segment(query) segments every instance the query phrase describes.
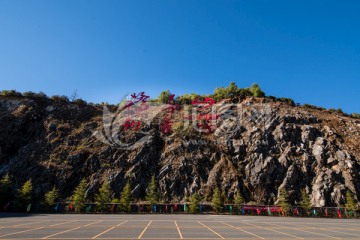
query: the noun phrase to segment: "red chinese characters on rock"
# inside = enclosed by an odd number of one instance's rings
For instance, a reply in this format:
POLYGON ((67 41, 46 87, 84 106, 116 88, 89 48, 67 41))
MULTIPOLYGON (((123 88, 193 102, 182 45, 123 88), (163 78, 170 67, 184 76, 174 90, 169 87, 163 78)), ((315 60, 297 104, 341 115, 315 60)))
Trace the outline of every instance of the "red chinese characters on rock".
POLYGON ((192 102, 193 107, 196 107, 197 111, 197 114, 193 114, 191 117, 192 121, 196 121, 196 127, 200 130, 204 131, 207 135, 208 134, 212 133, 215 129, 216 125, 211 122, 214 121, 220 116, 218 114, 212 113, 212 107, 215 103, 215 102, 212 98, 208 97, 207 97, 202 101, 198 101, 198 98, 195 98, 192 102), (210 111, 211 113, 208 112, 210 111))
POLYGON ((134 105, 140 102, 144 103, 148 102, 147 101, 150 97, 144 94, 146 93, 143 92, 141 92, 137 94, 135 93, 131 94, 131 96, 130 100, 127 101, 127 103, 124 108, 125 109, 134 105))
MULTIPOLYGON (((185 120, 191 120, 194 128, 198 131, 206 134, 210 134, 214 132, 216 128, 216 120, 221 116, 215 113, 213 107, 215 102, 211 97, 207 97, 201 101, 197 98, 192 101, 193 111, 188 117, 185 117, 185 120)), ((148 111, 147 111, 150 107, 149 103, 147 102, 150 97, 143 92, 137 94, 135 93, 131 94, 125 105, 121 110, 125 112, 128 116, 125 121, 123 125, 123 131, 125 134, 128 130, 139 131, 141 128, 141 119, 147 119, 148 111)), ((160 132, 165 135, 168 135, 172 133, 173 119, 175 112, 179 107, 179 105, 175 104, 175 94, 169 95, 168 104, 161 110, 162 114, 162 118, 160 124, 160 132)))
POLYGON ((141 124, 140 120, 135 120, 127 119, 124 125, 124 132, 125 132, 130 128, 134 128, 135 131, 138 131, 140 129, 141 125, 141 124))
MULTIPOLYGON (((138 94, 134 93, 130 95, 130 98, 131 99, 127 100, 126 104, 123 108, 123 110, 127 111, 127 114, 131 116, 133 118, 137 118, 142 117, 141 113, 149 108, 149 106, 147 103, 147 101, 150 97, 144 94, 146 93, 143 92, 138 93, 138 94)), ((124 133, 129 129, 133 129, 136 131, 140 130, 141 126, 141 121, 139 120, 132 120, 131 118, 127 118, 125 122, 123 127, 124 133)))
POLYGON ((172 118, 175 111, 178 106, 174 104, 174 99, 175 95, 173 94, 169 96, 168 104, 170 105, 163 109, 163 113, 164 113, 162 121, 160 125, 160 130, 163 134, 167 135, 171 133, 172 133, 172 118))

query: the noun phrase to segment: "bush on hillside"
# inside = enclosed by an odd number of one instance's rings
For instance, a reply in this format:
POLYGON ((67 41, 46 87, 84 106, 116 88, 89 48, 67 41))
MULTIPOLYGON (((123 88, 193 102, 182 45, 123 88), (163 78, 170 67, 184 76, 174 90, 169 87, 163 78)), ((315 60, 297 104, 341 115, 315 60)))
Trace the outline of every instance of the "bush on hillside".
POLYGON ((16 91, 17 90, 2 90, 0 93, 1 96, 8 96, 17 97, 21 97, 22 95, 21 93, 16 91))
POLYGON ((332 108, 328 109, 328 111, 340 114, 344 114, 341 108, 336 109, 332 108))
POLYGON ((58 95, 54 95, 53 97, 52 95, 50 99, 54 101, 55 102, 69 102, 69 98, 67 96, 61 95, 62 96, 58 95))
POLYGON ((312 109, 321 110, 325 110, 325 108, 319 107, 309 104, 303 104, 302 107, 306 109, 312 109))
POLYGON ((350 115, 354 118, 360 119, 360 114, 356 113, 353 113, 350 115))
POLYGON ((289 106, 293 106, 294 108, 295 104, 294 100, 290 99, 292 98, 286 98, 282 97, 277 99, 277 100, 281 102, 283 102, 289 105, 289 106))
POLYGON ((76 99, 72 102, 74 103, 81 106, 86 106, 87 104, 87 102, 82 99, 78 98, 79 99, 76 99))
POLYGON ((255 83, 255 84, 252 85, 249 89, 251 93, 252 93, 254 97, 265 97, 265 94, 261 89, 259 85, 255 83))

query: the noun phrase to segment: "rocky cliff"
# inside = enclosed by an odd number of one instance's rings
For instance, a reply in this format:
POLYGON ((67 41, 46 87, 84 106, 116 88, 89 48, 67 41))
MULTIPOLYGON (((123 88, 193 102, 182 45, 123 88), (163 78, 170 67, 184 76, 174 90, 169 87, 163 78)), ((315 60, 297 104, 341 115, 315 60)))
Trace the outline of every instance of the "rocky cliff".
MULTIPOLYGON (((337 206, 344 203, 345 190, 350 189, 360 200, 360 121, 351 117, 324 110, 295 107, 266 98, 249 98, 242 100, 224 101, 216 104, 220 116, 231 112, 233 117, 220 117, 214 130, 211 134, 201 133, 192 128, 192 124, 186 128, 180 122, 186 114, 182 107, 173 117, 174 125, 181 126, 169 135, 162 134, 158 125, 152 122, 141 128, 146 128, 146 139, 139 132, 133 131, 127 135, 127 139, 132 139, 131 146, 126 148, 104 143, 93 135, 97 132, 104 132, 103 106, 52 100, 47 98, 6 97, 0 96, 0 176, 9 173, 14 181, 14 188, 21 186, 27 179, 32 178, 35 188, 35 195, 40 198, 54 185, 58 187, 63 197, 69 197, 82 178, 88 179, 88 195, 91 199, 103 181, 109 180, 113 191, 117 197, 127 180, 131 183, 134 196, 138 199, 144 198, 148 182, 153 174, 158 181, 161 199, 165 201, 182 201, 196 191, 208 199, 215 187, 220 187, 230 200, 239 190, 247 202, 254 201, 269 204, 276 203, 280 189, 285 188, 294 204, 300 201, 300 190, 305 188, 311 197, 314 206, 337 206)), ((109 111, 116 111, 116 107, 111 107, 109 111)))

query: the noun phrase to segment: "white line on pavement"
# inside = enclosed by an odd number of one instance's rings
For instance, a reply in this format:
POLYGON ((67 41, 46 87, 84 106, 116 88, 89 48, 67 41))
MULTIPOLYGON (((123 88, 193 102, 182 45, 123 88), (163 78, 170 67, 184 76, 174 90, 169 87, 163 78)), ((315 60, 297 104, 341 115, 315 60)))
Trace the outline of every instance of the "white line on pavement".
POLYGON ((257 235, 242 229, 231 225, 224 222, 219 222, 223 224, 231 227, 244 232, 251 235, 261 239, 266 239, 257 235))
POLYGON ((250 223, 245 223, 247 222, 242 221, 242 223, 252 226, 259 228, 265 229, 271 231, 279 233, 285 235, 299 239, 305 239, 291 234, 290 234, 279 231, 273 229, 260 226, 250 223))
POLYGON ((63 231, 50 235, 42 238, 43 239, 47 239, 54 236, 60 235, 60 234, 68 232, 81 228, 82 227, 77 227, 75 228, 74 228, 63 231))
POLYGON ((17 234, 26 232, 33 231, 40 229, 43 229, 45 227, 41 227, 33 229, 32 229, 20 231, 17 232, 4 235, 1 235, 0 237, 3 237, 17 234))
POLYGON ((73 221, 69 221, 61 223, 50 225, 51 227, 56 226, 57 226, 69 223, 76 222, 79 220, 71 220, 73 221))
POLYGON ((152 222, 152 219, 141 233, 138 238, 139 239, 142 237, 145 232, 152 222))
POLYGON ((329 238, 338 239, 343 239, 341 238, 340 238, 328 235, 322 234, 317 233, 301 229, 291 227, 281 226, 282 225, 268 223, 268 224, 281 227, 295 230, 303 232, 305 232, 321 236, 324 236, 329 238))
POLYGON ((176 221, 174 221, 179 234, 180 238, 183 239, 183 237, 179 227, 176 221))
POLYGON ((121 225, 129 221, 127 220, 119 224, 108 229, 93 237, 91 238, 94 239, 95 239, 104 234, 121 225))
POLYGON ((99 220, 101 221, 97 221, 89 224, 84 225, 84 227, 90 226, 97 223, 103 222, 105 220, 99 220))
POLYGON ((225 238, 215 231, 209 227, 205 225, 199 221, 197 221, 197 222, 212 232, 221 238, 221 239, 225 239, 225 238))
POLYGON ((36 224, 50 221, 48 220, 44 220, 46 221, 32 222, 21 224, 15 225, 11 227, 13 227, 26 226, 24 225, 36 224))

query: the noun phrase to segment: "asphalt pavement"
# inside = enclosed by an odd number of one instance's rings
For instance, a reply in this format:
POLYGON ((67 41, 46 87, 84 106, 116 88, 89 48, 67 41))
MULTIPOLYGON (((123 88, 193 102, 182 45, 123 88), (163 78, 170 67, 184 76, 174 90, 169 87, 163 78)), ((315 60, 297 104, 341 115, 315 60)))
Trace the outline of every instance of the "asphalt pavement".
POLYGON ((82 215, 58 214, 51 215, 47 214, 38 214, 34 215, 0 214, 0 239, 69 239, 184 239, 279 239, 283 240, 290 239, 306 239, 310 240, 321 239, 360 239, 360 220, 352 219, 297 218, 287 217, 239 216, 231 215, 158 215, 154 214, 140 215, 116 215, 87 214, 82 215))

